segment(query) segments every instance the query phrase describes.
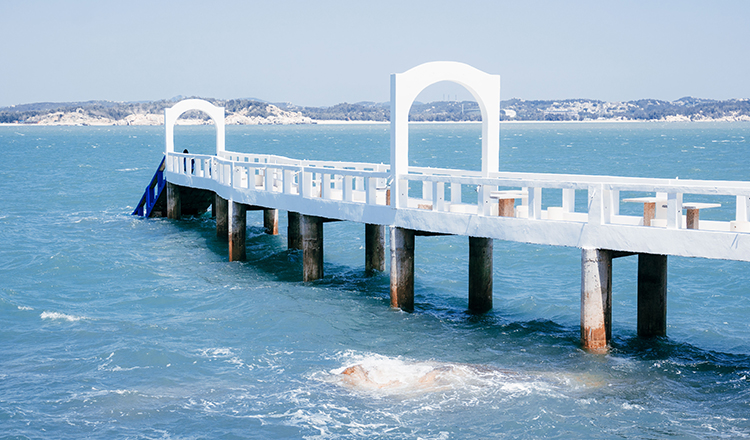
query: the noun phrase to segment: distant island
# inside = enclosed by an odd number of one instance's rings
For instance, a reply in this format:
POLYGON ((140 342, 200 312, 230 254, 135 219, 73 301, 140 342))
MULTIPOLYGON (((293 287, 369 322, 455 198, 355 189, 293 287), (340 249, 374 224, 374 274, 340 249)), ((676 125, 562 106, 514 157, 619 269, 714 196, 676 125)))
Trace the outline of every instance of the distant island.
MULTIPOLYGON (((548 100, 532 100, 512 99, 501 102, 500 121, 750 121, 750 99, 713 100, 685 97, 674 101, 667 101, 648 99, 624 102, 609 102, 586 99, 548 100)), ((46 125, 163 125, 163 111, 183 98, 179 97, 168 100, 137 102, 90 101, 84 102, 26 104, 0 108, 0 124, 46 125)), ((254 99, 238 99, 226 100, 203 98, 226 109, 226 121, 227 125, 313 124, 326 121, 384 122, 390 119, 390 104, 373 102, 343 103, 328 107, 307 107, 286 103, 271 103, 254 99)), ((428 103, 414 102, 410 112, 410 121, 443 122, 480 121, 481 117, 478 103, 471 101, 440 101, 428 103)), ((188 112, 178 121, 183 124, 209 124, 211 119, 201 112, 188 112)))

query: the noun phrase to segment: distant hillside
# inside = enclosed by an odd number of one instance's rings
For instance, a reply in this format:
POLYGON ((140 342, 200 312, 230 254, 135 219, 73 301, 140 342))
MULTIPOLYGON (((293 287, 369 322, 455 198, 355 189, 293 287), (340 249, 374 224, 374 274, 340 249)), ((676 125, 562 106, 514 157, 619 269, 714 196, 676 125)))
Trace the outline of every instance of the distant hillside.
MULTIPOLYGON (((735 121, 750 121, 750 99, 736 99, 721 101, 686 97, 672 102, 648 99, 624 102, 609 102, 585 99, 573 99, 552 101, 511 99, 501 102, 500 119, 504 121, 560 121, 627 120, 696 121, 714 120, 735 121)), ((55 125, 163 125, 163 110, 177 103, 176 99, 147 102, 124 102, 96 101, 61 103, 39 103, 0 108, 0 123, 55 125)), ((303 107, 288 103, 270 103, 252 99, 219 100, 208 98, 210 102, 225 107, 227 124, 247 125, 268 124, 307 124, 325 120, 348 121, 390 121, 390 104, 369 102, 343 103, 328 107, 303 107)), ((414 102, 409 115, 411 121, 475 121, 482 120, 478 104, 472 101, 443 101, 427 103, 414 102)), ((192 111, 184 115, 179 122, 189 124, 205 124, 211 121, 203 112, 192 111)))
MULTIPOLYGON (((643 100, 624 102, 608 102, 585 99, 575 99, 552 101, 514 99, 502 101, 500 119, 504 121, 576 121, 599 120, 656 120, 679 121, 721 120, 734 121, 739 120, 750 121, 750 99, 737 99, 722 101, 686 97, 675 101, 643 100)), ((364 102, 352 104, 340 104, 330 107, 300 107, 289 104, 276 104, 283 108, 297 112, 313 120, 372 121, 390 121, 390 103, 380 103, 364 102)), ((409 117, 410 121, 478 121, 482 119, 478 103, 471 101, 456 102, 450 101, 426 103, 416 102, 412 105, 409 117)))
MULTIPOLYGON (((62 103, 41 103, 20 105, 12 107, 0 108, 0 123, 40 124, 45 125, 159 125, 164 123, 164 109, 172 106, 179 100, 162 100, 149 102, 123 102, 97 101, 62 103)), ((226 123, 230 125, 303 124, 312 123, 310 119, 295 112, 285 111, 272 104, 248 99, 218 100, 209 98, 205 99, 226 109, 226 123)), ((198 111, 191 111, 182 115, 180 122, 190 124, 206 124, 210 122, 208 115, 198 111)))
POLYGON ((554 121, 617 120, 649 120, 686 121, 719 120, 735 121, 739 120, 750 121, 750 99, 735 99, 723 101, 685 97, 672 102, 648 99, 624 102, 607 102, 595 100, 575 99, 552 101, 528 101, 516 99, 501 102, 501 120, 554 121))

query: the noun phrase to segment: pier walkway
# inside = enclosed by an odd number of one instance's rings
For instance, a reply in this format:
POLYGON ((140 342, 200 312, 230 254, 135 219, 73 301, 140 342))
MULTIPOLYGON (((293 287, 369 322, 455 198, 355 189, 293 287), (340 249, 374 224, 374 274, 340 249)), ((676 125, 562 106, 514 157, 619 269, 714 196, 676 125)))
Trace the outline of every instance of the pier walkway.
POLYGON ((165 205, 168 218, 179 218, 186 206, 200 210, 212 205, 217 219, 217 235, 228 238, 230 260, 244 259, 246 210, 264 210, 264 223, 271 234, 278 231, 278 210, 289 211, 289 247, 303 249, 303 276, 306 281, 323 277, 323 224, 328 221, 350 221, 366 224, 366 269, 385 270, 385 234, 390 233, 391 305, 409 311, 414 307, 414 237, 425 235, 460 235, 469 237, 469 309, 480 312, 492 308, 492 259, 493 239, 582 248, 581 279, 581 338, 584 349, 605 349, 611 336, 611 283, 613 258, 632 256, 638 257, 638 335, 645 337, 666 335, 667 255, 750 261, 750 181, 709 181, 578 175, 499 172, 499 120, 500 78, 456 62, 426 63, 391 77, 391 164, 302 160, 273 155, 240 153, 225 150, 224 109, 201 100, 186 100, 165 111, 166 149, 162 178, 155 175, 134 215, 164 211, 145 207, 148 200, 165 205), (421 90, 439 81, 453 81, 465 87, 476 98, 482 113, 482 171, 471 171, 409 166, 408 111, 421 90), (176 119, 188 110, 202 110, 213 119, 216 129, 216 155, 205 155, 174 152, 173 130, 176 119), (735 202, 735 217, 728 221, 700 220, 700 210, 719 206, 713 203, 696 203, 691 198, 708 196, 730 196, 735 202), (621 215, 621 203, 643 203, 643 215, 621 215), (562 200, 559 206, 542 205, 543 200, 562 200))

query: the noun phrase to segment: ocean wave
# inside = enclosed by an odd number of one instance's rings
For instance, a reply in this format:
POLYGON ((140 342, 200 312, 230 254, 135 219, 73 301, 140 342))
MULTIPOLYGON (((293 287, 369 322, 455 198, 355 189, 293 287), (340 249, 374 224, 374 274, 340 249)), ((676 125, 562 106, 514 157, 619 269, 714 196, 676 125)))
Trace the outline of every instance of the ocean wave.
POLYGON ((39 316, 43 319, 47 319, 56 320, 61 319, 66 320, 70 322, 74 322, 87 319, 86 317, 80 316, 69 315, 57 312, 49 312, 45 311, 39 316))
POLYGON ((431 361, 414 361, 374 354, 359 355, 348 353, 344 355, 344 365, 321 374, 317 378, 357 392, 389 396, 409 397, 424 394, 452 392, 466 394, 465 398, 474 399, 469 395, 502 393, 508 396, 520 396, 538 393, 549 395, 556 394, 555 388, 569 384, 568 378, 558 378, 553 375, 545 378, 541 375, 516 372, 487 365, 454 363, 431 361))

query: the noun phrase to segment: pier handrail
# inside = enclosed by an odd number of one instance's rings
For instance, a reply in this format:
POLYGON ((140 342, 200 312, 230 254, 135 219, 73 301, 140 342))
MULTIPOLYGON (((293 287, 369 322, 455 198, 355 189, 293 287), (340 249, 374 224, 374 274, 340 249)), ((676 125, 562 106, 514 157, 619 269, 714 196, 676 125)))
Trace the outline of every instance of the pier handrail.
MULTIPOLYGON (((409 173, 395 177, 403 181, 423 182, 422 198, 407 196, 407 200, 422 200, 431 204, 430 210, 449 211, 451 206, 461 204, 460 192, 463 185, 477 188, 481 192, 474 211, 466 211, 465 214, 492 215, 491 193, 499 188, 525 189, 529 195, 529 219, 542 219, 541 190, 563 190, 566 197, 573 198, 566 206, 568 221, 593 221, 597 224, 625 222, 630 225, 640 217, 619 215, 620 192, 659 193, 676 201, 669 209, 670 218, 676 218, 670 225, 679 229, 683 223, 676 213, 682 211, 682 198, 684 194, 730 196, 738 198, 734 221, 747 222, 750 214, 746 214, 750 205, 750 182, 608 176, 513 172, 494 172, 485 177, 479 171, 424 167, 409 167, 409 173), (576 190, 586 190, 589 194, 588 211, 573 214, 574 194, 569 193, 576 190), (444 200, 439 194, 446 184, 456 188, 450 193, 458 200, 444 200), (598 216, 599 211, 609 213, 602 220, 598 216), (607 198, 604 202, 595 193, 607 198), (594 218, 586 215, 591 212, 595 212, 594 218)), ((269 188, 271 192, 326 200, 345 201, 379 205, 385 205, 385 198, 376 196, 379 190, 383 194, 393 179, 389 165, 357 162, 310 160, 299 160, 277 155, 224 152, 219 156, 175 152, 166 155, 167 169, 171 172, 214 180, 219 184, 241 189, 262 190, 269 188), (249 175, 256 179, 251 187, 249 175)), ((403 209, 419 209, 423 204, 411 202, 402 206, 403 209)))
POLYGON ((171 172, 197 178, 205 178, 215 181, 219 184, 239 189, 260 190, 304 197, 363 203, 374 205, 385 205, 386 182, 390 176, 387 165, 352 162, 295 160, 281 156, 225 152, 219 156, 215 156, 176 152, 167 154, 167 169, 171 172))

